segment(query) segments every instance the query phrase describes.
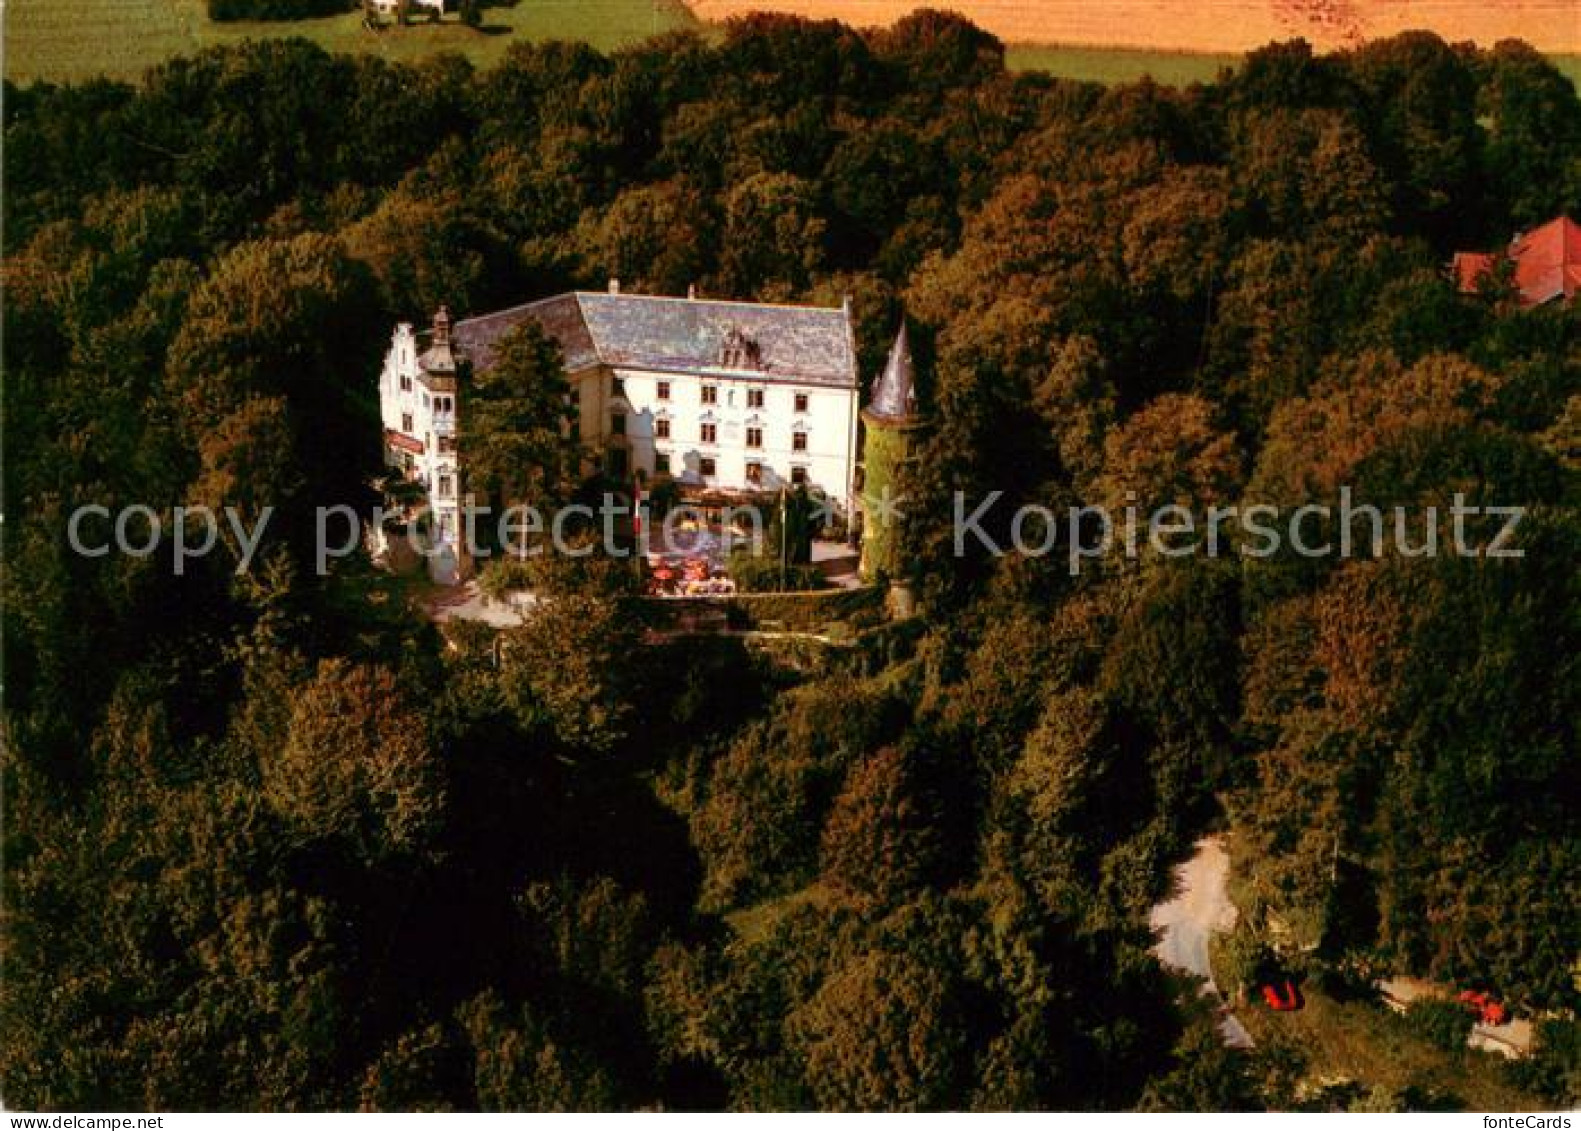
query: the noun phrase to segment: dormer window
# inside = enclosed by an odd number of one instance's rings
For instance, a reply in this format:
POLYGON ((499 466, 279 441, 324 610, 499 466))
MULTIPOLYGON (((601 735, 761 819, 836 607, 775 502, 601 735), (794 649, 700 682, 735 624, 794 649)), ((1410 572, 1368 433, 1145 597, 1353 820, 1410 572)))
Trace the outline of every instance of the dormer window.
POLYGON ((761 351, 757 342, 748 336, 738 327, 732 327, 725 335, 721 343, 720 352, 720 363, 722 367, 732 369, 760 369, 761 351))

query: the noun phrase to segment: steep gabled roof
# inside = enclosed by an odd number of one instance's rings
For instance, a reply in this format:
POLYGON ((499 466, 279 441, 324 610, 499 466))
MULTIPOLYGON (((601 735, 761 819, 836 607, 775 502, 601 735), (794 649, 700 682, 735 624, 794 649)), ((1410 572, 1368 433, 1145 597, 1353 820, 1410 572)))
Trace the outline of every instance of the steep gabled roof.
MULTIPOLYGON (((1562 216, 1513 240, 1504 255, 1514 263, 1514 282, 1523 305, 1534 306, 1559 298, 1572 299, 1581 288, 1581 226, 1567 216, 1562 216)), ((1468 293, 1475 292, 1486 274, 1494 269, 1501 257, 1496 254, 1461 252, 1454 257, 1454 271, 1461 290, 1468 293)))
POLYGON ((1509 254, 1516 264, 1516 283, 1526 304, 1537 305, 1559 297, 1572 298, 1581 287, 1581 226, 1567 216, 1561 216, 1512 242, 1509 254))
POLYGON ((842 308, 802 307, 614 293, 576 292, 459 322, 452 331, 456 348, 479 369, 491 365, 494 345, 506 332, 532 319, 561 345, 568 371, 574 372, 595 364, 666 371, 716 373, 722 376, 759 377, 844 387, 857 385, 856 360, 851 343, 848 312, 842 308))
POLYGON ((492 367, 495 343, 507 333, 529 320, 535 320, 548 336, 556 340, 561 347, 567 372, 576 372, 598 363, 599 356, 581 313, 576 294, 567 294, 464 320, 455 325, 452 336, 456 349, 480 371, 492 367))
POLYGON ((900 421, 912 420, 918 415, 915 385, 915 375, 906 326, 903 320, 883 370, 873 385, 867 411, 869 415, 887 420, 900 421))

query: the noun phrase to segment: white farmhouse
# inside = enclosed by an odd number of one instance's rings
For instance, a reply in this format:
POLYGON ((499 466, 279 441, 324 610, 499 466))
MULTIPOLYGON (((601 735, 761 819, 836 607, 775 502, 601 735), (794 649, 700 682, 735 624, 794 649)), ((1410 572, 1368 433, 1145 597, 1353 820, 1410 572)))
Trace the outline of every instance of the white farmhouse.
MULTIPOLYGON (((465 410, 466 373, 490 366, 494 345, 503 335, 531 320, 559 344, 579 411, 579 432, 591 461, 618 482, 674 478, 686 500, 708 503, 755 496, 802 484, 822 491, 840 515, 852 516, 858 437, 859 382, 850 303, 828 308, 626 294, 612 281, 609 292, 574 292, 452 324, 442 308, 424 345, 408 323, 397 326, 380 385, 388 460, 424 484, 440 540, 452 543, 458 530, 465 453, 457 464, 455 413, 465 410)), ((436 577, 452 581, 456 564, 443 556, 434 560, 436 577)))
MULTIPOLYGON (((432 18, 442 17, 445 10, 445 0, 407 0, 408 11, 427 10, 432 18)), ((401 0, 371 0, 372 8, 379 16, 394 17, 400 13, 401 0)))

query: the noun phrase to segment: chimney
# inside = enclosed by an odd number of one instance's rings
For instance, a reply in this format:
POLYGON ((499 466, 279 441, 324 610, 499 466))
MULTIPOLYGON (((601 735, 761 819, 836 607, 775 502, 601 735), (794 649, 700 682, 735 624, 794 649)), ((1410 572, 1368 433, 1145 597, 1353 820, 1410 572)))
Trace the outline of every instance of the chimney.
POLYGON ((608 293, 614 295, 620 294, 620 280, 615 277, 610 277, 608 284, 608 293))
POLYGON ((848 293, 842 295, 841 304, 842 312, 848 320, 852 315, 853 301, 852 296, 848 293))
POLYGON ((688 285, 687 296, 687 300, 696 300, 697 296, 697 290, 695 282, 688 285))
POLYGON ((448 345, 450 340, 451 320, 447 305, 441 304, 436 313, 433 320, 433 331, 432 344, 436 346, 448 345))

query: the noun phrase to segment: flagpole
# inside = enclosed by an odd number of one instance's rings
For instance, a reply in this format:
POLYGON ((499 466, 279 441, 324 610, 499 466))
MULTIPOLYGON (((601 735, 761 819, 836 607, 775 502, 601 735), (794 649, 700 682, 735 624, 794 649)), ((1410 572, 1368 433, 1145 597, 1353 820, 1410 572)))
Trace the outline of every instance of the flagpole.
POLYGON ((633 504, 632 527, 634 543, 633 548, 633 555, 637 560, 636 570, 639 587, 643 577, 643 540, 642 507, 643 497, 639 470, 633 472, 633 504))
POLYGON ((786 488, 782 485, 780 493, 781 542, 780 553, 781 575, 781 593, 787 590, 788 521, 786 488))

